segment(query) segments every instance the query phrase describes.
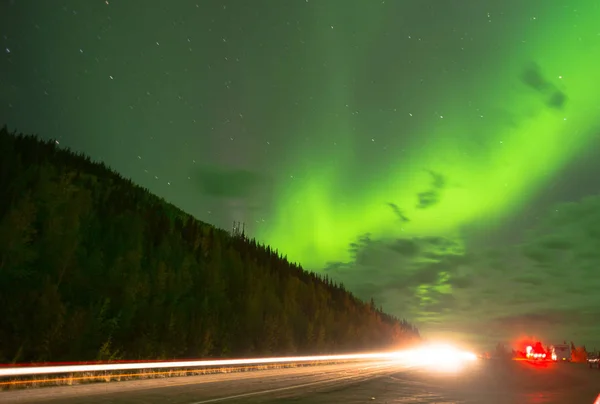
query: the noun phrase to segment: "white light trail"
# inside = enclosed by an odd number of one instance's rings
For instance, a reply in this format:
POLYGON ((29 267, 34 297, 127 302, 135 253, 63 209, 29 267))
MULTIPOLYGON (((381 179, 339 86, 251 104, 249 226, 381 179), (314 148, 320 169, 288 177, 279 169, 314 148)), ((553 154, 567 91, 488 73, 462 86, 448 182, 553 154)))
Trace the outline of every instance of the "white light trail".
POLYGON ((0 368, 0 377, 33 375, 48 374, 90 372, 124 370, 149 369, 180 368, 209 367, 218 367, 252 365, 285 363, 304 362, 321 362, 355 360, 365 360, 388 359, 392 358, 395 353, 373 353, 319 356, 282 357, 216 360, 182 361, 155 362, 141 363, 125 363, 103 364, 79 365, 23 367, 10 367, 0 368))
POLYGON ((99 372, 108 371, 179 368, 217 367, 253 365, 263 365, 283 363, 321 362, 383 360, 389 360, 406 367, 432 366, 438 369, 447 370, 458 370, 465 362, 477 359, 474 354, 459 350, 450 346, 425 346, 417 349, 389 352, 316 356, 276 357, 241 359, 209 360, 170 361, 154 362, 134 362, 79 365, 4 367, 0 367, 0 377, 59 374, 64 373, 99 372))

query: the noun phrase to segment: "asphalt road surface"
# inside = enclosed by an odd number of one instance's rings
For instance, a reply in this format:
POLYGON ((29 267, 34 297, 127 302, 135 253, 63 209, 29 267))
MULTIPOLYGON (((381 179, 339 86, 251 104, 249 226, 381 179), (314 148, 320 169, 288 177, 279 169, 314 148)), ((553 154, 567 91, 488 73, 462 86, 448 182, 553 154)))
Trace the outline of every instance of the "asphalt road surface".
POLYGON ((408 369, 386 362, 368 362, 268 370, 240 373, 217 374, 176 378, 104 383, 59 387, 51 387, 0 393, 0 403, 54 403, 124 404, 128 403, 167 404, 240 403, 244 404, 271 403, 323 404, 328 403, 433 403, 538 404, 561 403, 592 404, 600 392, 600 371, 583 365, 562 363, 539 364, 511 361, 479 360, 456 372, 443 372, 425 368, 408 369))

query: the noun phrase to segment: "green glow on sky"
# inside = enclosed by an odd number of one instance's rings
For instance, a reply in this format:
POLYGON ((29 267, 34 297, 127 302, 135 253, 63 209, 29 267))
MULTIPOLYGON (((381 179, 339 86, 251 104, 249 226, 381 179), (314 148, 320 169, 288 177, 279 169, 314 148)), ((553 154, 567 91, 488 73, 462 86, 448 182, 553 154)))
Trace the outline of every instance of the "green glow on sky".
MULTIPOLYGON (((458 235, 461 227, 476 220, 485 220, 493 224, 522 205, 585 146, 598 112, 600 77, 600 40, 598 26, 600 6, 591 0, 588 12, 554 8, 549 12, 528 16, 514 22, 515 30, 506 32, 505 47, 483 57, 479 68, 473 70, 468 81, 449 81, 437 90, 439 96, 431 101, 432 117, 418 121, 417 132, 411 134, 412 143, 406 153, 391 156, 390 162, 370 163, 371 181, 353 181, 351 166, 361 164, 361 147, 350 133, 354 127, 352 119, 332 120, 332 109, 299 130, 339 144, 340 152, 334 157, 305 157, 314 151, 305 146, 298 149, 297 160, 287 164, 303 167, 305 175, 279 189, 276 215, 270 226, 258 230, 258 238, 278 248, 284 254, 308 268, 322 267, 327 261, 344 261, 349 259, 348 245, 360 235, 369 232, 375 237, 438 235, 458 235), (417 194, 431 189, 432 177, 428 170, 442 175, 445 180, 438 203, 426 209, 417 209, 417 194), (532 64, 536 64, 553 90, 542 94, 525 85, 521 78, 525 69, 532 64), (556 89, 568 97, 564 108, 552 108, 545 103, 556 89), (388 203, 395 203, 411 221, 401 224, 388 203)), ((357 73, 356 55, 340 55, 333 51, 331 62, 335 68, 325 92, 330 103, 342 106, 353 102, 351 92, 340 84, 357 73)), ((407 129, 391 126, 384 130, 403 134, 407 129)), ((358 41, 370 41, 372 34, 358 34, 358 41)), ((383 16, 369 16, 374 27, 383 16)), ((364 135, 377 141, 378 133, 364 135)), ((335 43, 326 43, 327 47, 335 49, 335 43)))
POLYGON ((406 0, 400 1, 326 0, 172 2, 142 13, 136 2, 65 2, 7 2, 1 41, 0 123, 89 155, 203 221, 228 230, 234 221, 244 222, 247 233, 311 270, 325 272, 364 300, 372 298, 388 312, 417 323, 424 335, 466 337, 496 343, 499 335, 543 331, 560 340, 578 333, 591 344, 599 333, 592 327, 598 315, 596 268, 600 202, 579 200, 597 194, 600 94, 600 2, 596 0, 406 0), (439 199, 425 209, 418 208, 419 194, 439 199), (571 248, 554 251, 561 242, 571 248))

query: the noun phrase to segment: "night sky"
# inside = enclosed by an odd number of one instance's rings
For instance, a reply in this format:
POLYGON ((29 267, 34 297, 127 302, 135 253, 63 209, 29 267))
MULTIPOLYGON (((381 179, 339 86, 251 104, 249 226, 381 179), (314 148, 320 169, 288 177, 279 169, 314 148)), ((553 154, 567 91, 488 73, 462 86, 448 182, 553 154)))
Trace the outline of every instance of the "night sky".
POLYGON ((596 0, 220 0, 168 1, 116 0, 0 0, 0 123, 26 133, 34 133, 97 159, 202 220, 230 230, 233 220, 245 222, 248 235, 271 245, 307 269, 328 274, 362 298, 372 297, 387 311, 415 322, 426 337, 457 339, 462 342, 493 344, 526 335, 538 336, 549 343, 566 341, 600 347, 600 196, 600 62, 600 3, 596 0))

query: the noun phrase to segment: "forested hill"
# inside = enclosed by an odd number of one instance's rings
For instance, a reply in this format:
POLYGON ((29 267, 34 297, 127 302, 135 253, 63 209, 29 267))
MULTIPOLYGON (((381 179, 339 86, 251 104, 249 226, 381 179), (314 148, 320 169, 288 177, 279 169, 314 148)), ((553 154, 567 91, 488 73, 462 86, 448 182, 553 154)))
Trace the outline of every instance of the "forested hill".
POLYGON ((15 135, 2 128, 0 137, 0 362, 191 358, 324 353, 389 348, 418 338, 418 331, 407 322, 396 319, 357 299, 340 285, 289 263, 274 250, 241 236, 236 236, 199 221, 100 164, 32 136, 15 135))

